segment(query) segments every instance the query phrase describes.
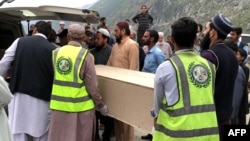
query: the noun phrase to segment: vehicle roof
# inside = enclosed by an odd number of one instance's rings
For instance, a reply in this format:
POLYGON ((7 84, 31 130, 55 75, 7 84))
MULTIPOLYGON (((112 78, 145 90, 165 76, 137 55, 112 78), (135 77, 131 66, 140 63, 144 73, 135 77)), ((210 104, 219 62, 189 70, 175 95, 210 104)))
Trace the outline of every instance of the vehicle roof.
POLYGON ((0 20, 4 19, 4 20, 8 19, 9 20, 19 21, 30 20, 58 20, 69 21, 82 22, 86 23, 87 22, 94 23, 98 23, 100 16, 98 11, 87 9, 72 8, 59 6, 55 6, 44 5, 40 6, 33 6, 23 7, 25 6, 17 7, 0 7, 0 20))

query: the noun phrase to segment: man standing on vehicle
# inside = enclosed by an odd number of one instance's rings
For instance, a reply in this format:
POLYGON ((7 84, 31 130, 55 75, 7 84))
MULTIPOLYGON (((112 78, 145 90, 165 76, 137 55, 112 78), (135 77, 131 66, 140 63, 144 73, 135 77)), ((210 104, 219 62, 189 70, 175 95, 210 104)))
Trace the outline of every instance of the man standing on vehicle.
POLYGON ((33 36, 27 36, 16 39, 12 44, 6 51, 0 63, 0 75, 5 77, 7 72, 13 62, 13 68, 12 75, 9 86, 12 93, 13 93, 14 97, 8 107, 9 111, 9 117, 10 129, 13 136, 14 141, 27 141, 28 138, 32 138, 32 140, 37 141, 47 141, 50 119, 50 115, 49 102, 51 97, 51 93, 53 81, 53 75, 52 54, 52 50, 56 48, 47 40, 47 36, 48 36, 51 30, 51 26, 47 22, 43 21, 38 21, 35 25, 33 32, 33 36))
POLYGON ((99 25, 98 24, 97 29, 103 28, 109 30, 106 24, 106 17, 101 17, 99 25))
POLYGON ((246 51, 247 55, 247 56, 244 61, 243 63, 246 64, 248 63, 248 44, 244 43, 243 42, 239 40, 241 36, 242 32, 242 28, 240 27, 234 27, 230 33, 231 40, 238 45, 239 48, 241 48, 246 51))
POLYGON ((146 5, 142 5, 141 8, 141 13, 136 15, 136 16, 131 19, 134 21, 137 25, 138 23, 137 36, 137 43, 138 41, 140 48, 143 45, 142 38, 144 34, 144 32, 148 29, 149 29, 153 22, 153 18, 152 17, 148 12, 147 7, 146 5))

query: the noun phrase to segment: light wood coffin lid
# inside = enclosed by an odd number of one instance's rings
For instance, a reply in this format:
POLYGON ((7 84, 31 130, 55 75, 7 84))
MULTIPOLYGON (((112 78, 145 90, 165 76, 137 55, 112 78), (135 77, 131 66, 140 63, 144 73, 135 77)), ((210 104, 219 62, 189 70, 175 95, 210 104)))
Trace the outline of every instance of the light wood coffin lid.
POLYGON ((154 78, 154 74, 124 69, 113 67, 102 65, 96 65, 96 71, 98 76, 99 86, 100 92, 104 99, 109 109, 109 116, 113 117, 117 119, 140 129, 149 133, 152 131, 153 123, 153 119, 150 115, 150 111, 153 106, 153 96, 154 78))

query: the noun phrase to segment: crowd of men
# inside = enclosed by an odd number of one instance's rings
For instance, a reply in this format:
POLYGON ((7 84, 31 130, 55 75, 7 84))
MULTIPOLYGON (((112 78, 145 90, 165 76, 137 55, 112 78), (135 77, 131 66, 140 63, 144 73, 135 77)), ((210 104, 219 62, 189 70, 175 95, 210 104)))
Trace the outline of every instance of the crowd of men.
POLYGON ((248 45, 239 41, 243 28, 235 26, 224 14, 217 14, 206 23, 204 31, 202 31, 203 26, 190 17, 182 17, 176 20, 171 26, 171 34, 166 42, 163 32, 152 29, 153 17, 149 14, 146 5, 142 5, 140 14, 133 17, 132 21, 138 25, 137 32, 133 29, 129 19, 115 23, 113 32, 106 24, 106 17, 101 17, 99 26, 72 24, 67 29, 64 22, 60 22, 60 29, 56 32, 48 22, 38 21, 32 28, 31 35, 16 39, 6 51, 0 62, 0 90, 1 114, 3 118, 0 129, 4 136, 0 136, 4 141, 26 141, 30 139, 37 141, 92 141, 96 140, 109 141, 113 135, 117 141, 134 141, 134 128, 130 125, 108 116, 108 108, 98 90, 98 82, 95 69, 95 64, 100 64, 155 74, 154 84, 154 103, 151 115, 154 120, 154 125, 150 134, 141 137, 142 139, 158 141, 193 140, 203 140, 224 141, 224 125, 246 125, 246 116, 249 112, 247 83, 249 75, 248 62, 248 45), (11 69, 11 77, 9 87, 4 80, 11 69), (100 138, 99 131, 99 123, 104 126, 104 131, 100 138), (2 108, 8 104, 8 118, 2 108))

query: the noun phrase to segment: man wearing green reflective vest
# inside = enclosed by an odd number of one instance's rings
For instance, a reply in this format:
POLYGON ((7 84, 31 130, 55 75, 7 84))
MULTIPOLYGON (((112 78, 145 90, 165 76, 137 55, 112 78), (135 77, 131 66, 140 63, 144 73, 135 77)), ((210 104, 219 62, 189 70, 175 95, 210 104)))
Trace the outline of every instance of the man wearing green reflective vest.
POLYGON ((155 130, 153 134, 153 141, 219 141, 218 127, 213 97, 215 78, 215 66, 211 63, 197 54, 192 50, 196 36, 197 24, 191 17, 183 17, 174 22, 171 27, 172 34, 171 39, 174 45, 175 53, 171 58, 160 65, 157 69, 155 77, 154 96, 154 106, 151 113, 155 120, 155 130))
POLYGON ((86 48, 83 48, 82 45, 84 33, 84 29, 81 25, 77 24, 73 24, 69 26, 67 38, 68 38, 68 45, 66 45, 53 51, 54 77, 52 93, 50 107, 52 109, 51 118, 51 123, 49 131, 49 141, 74 141, 83 140, 89 141, 94 140, 95 128, 95 109, 100 110, 101 114, 106 115, 108 111, 107 107, 103 100, 98 91, 97 84, 97 79, 93 57, 86 48))

